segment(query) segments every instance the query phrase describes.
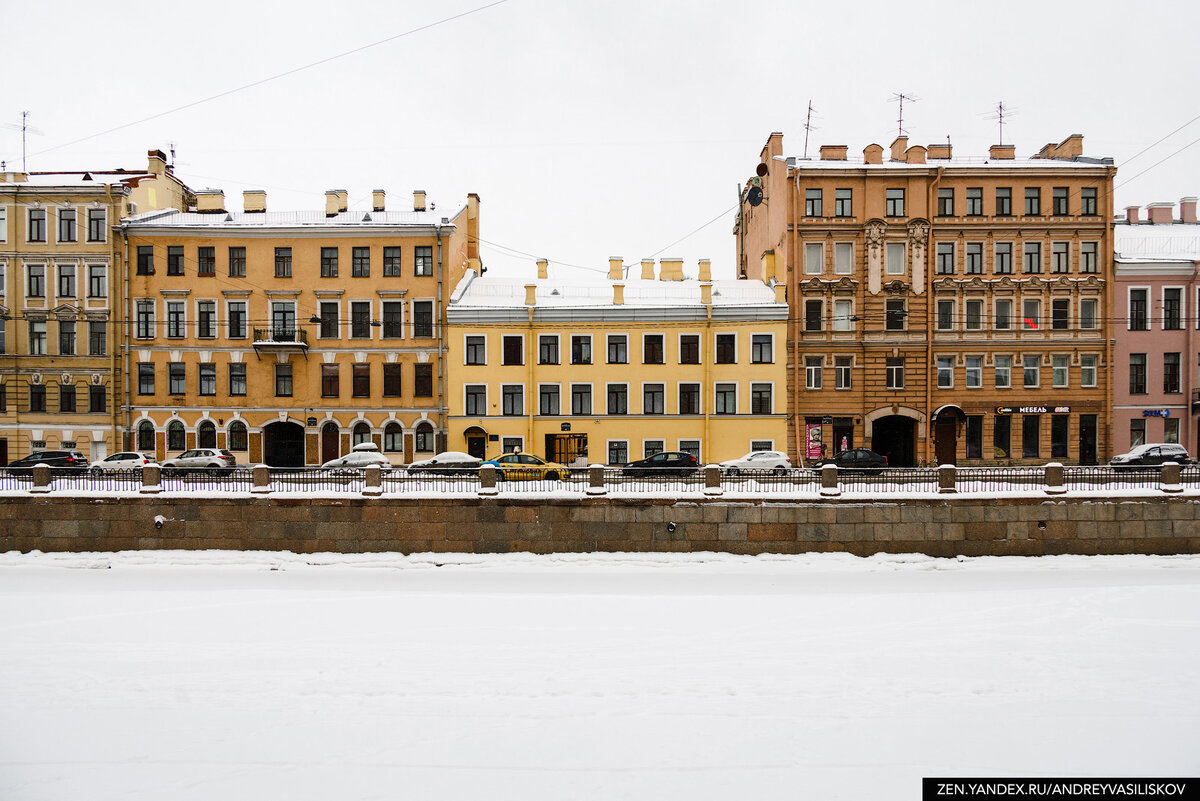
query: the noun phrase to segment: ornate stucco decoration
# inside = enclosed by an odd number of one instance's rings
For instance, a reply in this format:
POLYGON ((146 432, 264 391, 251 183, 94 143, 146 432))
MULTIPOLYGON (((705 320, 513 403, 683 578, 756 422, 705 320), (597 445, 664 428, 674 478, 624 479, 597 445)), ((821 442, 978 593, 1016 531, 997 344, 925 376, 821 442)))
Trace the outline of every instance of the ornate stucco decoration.
POLYGON ((879 219, 873 219, 866 222, 864 228, 864 234, 867 252, 868 291, 872 294, 879 294, 881 287, 883 264, 884 237, 886 229, 886 223, 879 219))
POLYGON ((923 294, 925 281, 924 279, 925 271, 926 250, 930 226, 929 221, 922 219, 916 219, 909 222, 908 227, 908 238, 910 246, 913 290, 916 294, 923 294))

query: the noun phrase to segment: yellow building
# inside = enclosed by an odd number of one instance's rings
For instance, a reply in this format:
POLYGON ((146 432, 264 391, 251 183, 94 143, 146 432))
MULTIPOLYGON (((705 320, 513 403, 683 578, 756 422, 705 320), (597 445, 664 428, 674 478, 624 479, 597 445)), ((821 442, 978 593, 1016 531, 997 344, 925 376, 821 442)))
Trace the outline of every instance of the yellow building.
POLYGON ((487 459, 517 449, 578 467, 590 463, 624 464, 661 451, 688 451, 702 462, 713 462, 786 445, 786 305, 781 292, 753 281, 712 281, 707 260, 700 262, 698 280, 684 277, 681 260, 663 259, 657 281, 653 259, 641 263, 641 280, 625 280, 621 259, 612 259, 608 281, 590 284, 548 278, 546 262, 539 262, 539 279, 529 282, 468 273, 455 290, 448 307, 449 447, 487 459))
POLYGON ((243 212, 227 212, 222 191, 198 191, 195 211, 137 215, 123 226, 129 255, 128 292, 130 403, 120 424, 134 448, 165 458, 192 447, 221 447, 233 451, 239 462, 287 466, 321 463, 345 453, 355 444, 372 440, 397 465, 440 449, 445 435, 444 311, 446 291, 469 266, 478 269, 478 197, 471 194, 461 210, 448 214, 426 203, 425 191, 415 191, 412 210, 387 210, 384 191, 375 190, 369 206, 351 211, 345 190, 327 191, 324 212, 269 212, 264 191, 246 191, 243 212))
POLYGON ((190 191, 173 174, 162 151, 152 150, 147 170, 118 170, 83 172, 0 172, 0 465, 42 449, 78 449, 94 461, 122 447, 117 427, 124 386, 120 354, 123 333, 121 300, 124 253, 122 239, 114 230, 123 216, 139 211, 190 202, 190 191))

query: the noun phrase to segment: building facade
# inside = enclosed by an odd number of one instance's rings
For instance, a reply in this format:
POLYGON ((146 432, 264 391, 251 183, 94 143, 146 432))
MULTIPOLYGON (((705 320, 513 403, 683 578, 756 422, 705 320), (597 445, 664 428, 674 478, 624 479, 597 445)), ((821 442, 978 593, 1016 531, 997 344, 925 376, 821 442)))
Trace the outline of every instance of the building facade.
POLYGON ((910 146, 902 136, 889 149, 871 144, 853 161, 846 146, 824 146, 815 161, 784 156, 782 134, 772 133, 744 190, 735 232, 739 274, 747 279, 786 285, 790 313, 788 336, 789 451, 804 461, 848 447, 867 446, 887 456, 891 465, 1071 462, 1094 463, 1111 453, 1110 406, 1113 163, 1084 157, 1080 135, 1046 146, 1033 158, 1016 159, 1014 146, 994 146, 984 159, 953 158, 951 145, 910 146))
POLYGON ((1115 264, 1114 447, 1122 453, 1137 445, 1149 443, 1177 443, 1185 445, 1193 455, 1200 452, 1200 428, 1196 415, 1200 407, 1200 244, 1200 225, 1197 221, 1197 198, 1191 197, 1181 199, 1177 218, 1173 203, 1152 203, 1146 209, 1148 219, 1142 220, 1139 207, 1127 207, 1125 218, 1115 223, 1115 264))
POLYGON ((448 360, 452 364, 449 394, 449 447, 487 459, 510 451, 526 451, 573 467, 591 463, 624 464, 663 451, 688 451, 704 463, 738 457, 749 451, 783 448, 786 434, 784 341, 787 305, 773 290, 757 282, 712 281, 708 261, 701 261, 698 279, 685 278, 680 260, 663 259, 657 281, 653 259, 641 262, 641 280, 625 280, 621 259, 613 259, 607 283, 551 280, 545 262, 540 263, 537 282, 468 275, 456 289, 448 308, 448 360))
POLYGON ((124 401, 124 374, 119 352, 123 337, 122 290, 124 251, 118 227, 121 218, 136 211, 190 202, 190 190, 173 175, 162 151, 149 151, 147 170, 0 173, 0 465, 42 449, 77 449, 93 460, 122 448, 117 413, 124 401))
POLYGON ((345 190, 327 192, 324 212, 269 212, 264 191, 245 192, 243 212, 226 211, 222 191, 198 191, 195 210, 136 215, 122 226, 128 256, 128 373, 133 387, 120 424, 131 447, 164 458, 193 447, 221 447, 233 451, 239 462, 286 466, 318 464, 348 452, 353 445, 372 440, 396 465, 439 451, 445 438, 445 292, 467 268, 478 270, 478 197, 471 194, 463 208, 448 216, 427 204, 424 191, 415 192, 412 210, 387 210, 384 191, 374 191, 369 209, 351 211, 345 190))

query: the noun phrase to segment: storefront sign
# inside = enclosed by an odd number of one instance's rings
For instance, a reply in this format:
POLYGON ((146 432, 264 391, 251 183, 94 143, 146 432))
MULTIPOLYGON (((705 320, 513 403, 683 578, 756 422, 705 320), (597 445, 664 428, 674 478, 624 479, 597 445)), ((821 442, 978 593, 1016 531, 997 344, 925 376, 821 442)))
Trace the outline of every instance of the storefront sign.
POLYGON ((1067 406, 1055 406, 1051 407, 1037 405, 1039 406, 1001 407, 996 407, 996 414, 1067 414, 1071 412, 1071 407, 1067 406))
POLYGON ((1165 408, 1163 409, 1152 409, 1142 410, 1143 417, 1161 417, 1166 418, 1170 416, 1170 410, 1165 408))

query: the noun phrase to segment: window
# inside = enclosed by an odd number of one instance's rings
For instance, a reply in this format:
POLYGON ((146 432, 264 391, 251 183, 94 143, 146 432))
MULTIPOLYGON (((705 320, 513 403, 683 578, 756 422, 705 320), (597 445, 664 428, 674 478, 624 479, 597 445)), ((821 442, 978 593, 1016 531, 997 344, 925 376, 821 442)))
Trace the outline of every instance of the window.
POLYGON ((699 335, 691 334, 681 335, 679 341, 679 364, 700 364, 700 339, 699 335))
POLYGON ((59 330, 59 355, 75 355, 76 351, 76 325, 74 321, 61 320, 58 322, 59 330))
POLYGON ((897 275, 905 273, 906 265, 906 256, 905 245, 902 243, 888 243, 886 246, 886 272, 890 275, 897 275))
POLYGON ((844 275, 850 275, 853 271, 853 243, 834 243, 834 270, 835 274, 844 275))
POLYGON ((107 395, 106 388, 102 386, 93 385, 88 387, 89 412, 94 413, 106 412, 107 407, 107 395))
POLYGON ((166 305, 167 309, 167 336, 173 338, 181 338, 185 336, 186 320, 185 314, 186 308, 186 304, 182 301, 168 301, 166 305))
POLYGON ((419 276, 433 276, 433 269, 432 246, 419 246, 415 248, 414 265, 414 275, 419 276))
POLYGON ((155 271, 154 268, 154 250, 153 246, 137 246, 137 260, 136 275, 153 275, 155 271))
POLYGON ((59 412, 75 412, 77 396, 76 389, 73 384, 64 384, 59 386, 59 412))
POLYGON ((571 384, 571 413, 574 415, 588 415, 592 414, 592 389, 590 384, 571 384))
POLYGON ((1098 357, 1095 355, 1083 355, 1080 357, 1081 363, 1081 380, 1080 382, 1082 387, 1097 387, 1097 371, 1098 357))
POLYGON ((700 405, 701 391, 700 383, 679 383, 678 388, 679 402, 678 413, 682 415, 696 415, 701 413, 700 405))
POLYGON ((464 414, 469 415, 483 416, 487 414, 486 391, 486 385, 480 384, 469 384, 464 386, 464 414))
POLYGON ((965 360, 966 364, 965 375, 966 388, 982 388, 982 366, 983 358, 980 356, 967 356, 965 360))
POLYGON ((321 391, 322 397, 338 397, 340 393, 339 364, 321 364, 321 391))
POLYGON ((835 216, 842 217, 848 217, 853 216, 852 201, 852 189, 848 188, 835 189, 835 216))
POLYGON ((246 277, 246 250, 244 246, 230 246, 228 249, 228 273, 230 277, 246 277))
POLYGON ((1011 388, 1011 356, 1003 355, 995 355, 994 362, 995 388, 1011 388))
POLYGON ((664 452, 665 449, 664 440, 645 440, 643 444, 643 458, 649 458, 657 454, 664 452))
POLYGON ((938 207, 937 214, 940 216, 954 216, 954 188, 939 188, 938 193, 938 207))
POLYGON ((352 446, 362 444, 371 441, 371 430, 370 425, 364 422, 359 422, 353 426, 351 434, 352 446))
POLYGON ((1148 289, 1129 289, 1129 318, 1128 322, 1129 330, 1149 330, 1147 314, 1147 301, 1148 289))
POLYGON ((835 380, 835 389, 842 390, 848 390, 852 388, 852 359, 848 356, 838 356, 834 358, 835 380))
POLYGON ((433 306, 432 301, 413 301, 413 331, 414 337, 423 338, 431 338, 434 336, 433 325, 433 306))
POLYGON ((647 334, 643 336, 643 364, 664 364, 664 354, 663 335, 655 334, 647 334))
POLYGON ((1052 214, 1056 216, 1061 216, 1069 214, 1069 187, 1053 187, 1052 192, 1052 214))
POLYGON ((320 277, 338 277, 338 249, 335 247, 322 247, 320 251, 320 277))
POLYGON ((660 383, 643 384, 643 397, 642 414, 656 414, 660 415, 665 413, 664 385, 660 383))
POLYGON ((1027 330, 1032 330, 1040 328, 1040 300, 1036 299, 1025 299, 1022 304, 1023 324, 1023 328, 1027 330))
POLYGON ((47 410, 46 399, 46 390, 45 385, 29 385, 29 412, 44 412, 47 410))
POLYGON ((429 364, 416 364, 414 367, 414 397, 433 397, 433 365, 429 364))
POLYGON ((417 425, 415 430, 414 445, 416 451, 421 453, 432 452, 435 446, 435 439, 432 425, 426 422, 422 422, 417 425))
POLYGON ((936 373, 937 387, 941 389, 953 388, 954 382, 954 357, 937 357, 936 364, 936 373))
POLYGON ((983 415, 968 415, 965 421, 965 459, 981 459, 983 450, 983 415))
POLYGON ((904 358, 899 358, 887 357, 885 365, 886 389, 903 389, 905 385, 904 358))
POLYGON ((1011 451, 1011 417, 997 414, 994 418, 993 444, 994 448, 994 458, 1001 459, 1009 458, 1011 451))
POLYGON ((559 339, 557 335, 541 335, 539 338, 539 364, 559 364, 560 359, 559 354, 559 339))
POLYGON ((106 281, 106 277, 107 269, 106 265, 93 264, 88 266, 89 278, 89 283, 88 298, 103 298, 107 296, 106 281))
POLYGON ((994 328, 997 330, 1007 330, 1011 328, 1012 308, 1013 301, 1005 299, 995 301, 995 309, 994 328))
POLYGON ((318 331, 321 338, 336 338, 339 334, 339 306, 337 302, 321 302, 319 305, 319 314, 320 322, 318 331))
POLYGON ((502 337, 502 365, 520 365, 524 364, 523 356, 524 344, 523 336, 517 335, 506 335, 502 337))
POLYGON ((1051 418, 1051 452, 1050 454, 1052 458, 1065 458, 1068 454, 1068 447, 1067 443, 1069 422, 1069 417, 1066 415, 1053 415, 1051 418))
POLYGON ((399 397, 402 393, 402 379, 403 365, 398 363, 385 363, 383 366, 383 395, 386 397, 399 397))
POLYGON ((996 205, 995 214, 998 216, 1012 216, 1012 211, 1011 205, 1012 197, 1012 191, 1010 187, 997 187, 995 197, 996 205))
POLYGON ((1023 272, 1027 274, 1036 274, 1042 272, 1042 267, 1041 244, 1038 242, 1024 242, 1024 257, 1023 272))
POLYGON ((1040 386, 1040 365, 1041 357, 1037 355, 1027 355, 1023 357, 1023 386, 1026 388, 1036 388, 1040 386))
POLYGON ((954 249, 954 243, 937 243, 936 248, 936 274, 952 274, 955 272, 954 249))
POLYGON ((736 414, 737 410, 736 405, 736 384, 730 383, 719 383, 715 385, 715 404, 714 408, 715 414, 736 414))
POLYGON ((167 253, 167 275, 172 276, 180 276, 184 275, 184 248, 181 246, 168 246, 167 253))
POLYGON ((1163 392, 1167 394, 1175 394, 1181 392, 1180 368, 1181 362, 1181 354, 1178 352, 1168 352, 1163 354, 1163 392))
POLYGON ((608 464, 613 465, 623 465, 628 463, 628 441, 609 441, 608 446, 608 464))
POLYGON ((200 363, 198 366, 198 394, 202 396, 216 396, 216 373, 215 364, 211 363, 200 363))
POLYGON ((1167 418, 1163 420, 1164 430, 1163 442, 1167 443, 1179 444, 1180 424, 1179 418, 1167 418))
POLYGON ((351 323, 351 338, 371 338, 371 323, 370 302, 364 302, 356 301, 350 303, 351 323))
POLYGON ((1025 215, 1030 216, 1037 216, 1041 214, 1041 208, 1040 204, 1041 196, 1041 190, 1037 187, 1025 187, 1025 215))
POLYGON ((247 393, 247 378, 246 365, 242 362, 228 364, 228 395, 236 397, 244 397, 247 393))
POLYGON ((965 193, 966 201, 966 210, 965 212, 967 216, 980 216, 983 214, 982 205, 982 197, 983 191, 981 187, 974 187, 972 188, 967 188, 965 193))
POLYGON ((1040 415, 1024 415, 1022 422, 1022 458, 1040 458, 1040 415))
POLYGON ((89 333, 89 355, 94 356, 102 356, 106 355, 107 347, 107 337, 106 322, 92 321, 88 323, 89 333))
POLYGON ((45 209, 28 209, 27 241, 32 242, 46 242, 46 224, 47 214, 45 209))
POLYGON ((76 285, 76 267, 72 264, 59 264, 58 269, 59 275, 58 296, 62 298, 74 298, 76 285))
POLYGON ((886 217, 901 217, 905 216, 905 190, 902 188, 890 188, 885 190, 886 217))
POLYGON ((398 453, 403 451, 403 428, 399 423, 391 422, 384 426, 383 443, 383 450, 386 452, 398 453))
POLYGON ((403 302, 397 301, 383 301, 382 306, 383 311, 382 332, 383 338, 399 338, 403 336, 403 302))
POLYGON ((1182 288, 1164 288, 1163 293, 1163 309, 1162 326, 1164 330, 1179 330, 1183 329, 1182 318, 1182 288))
POLYGON ((175 362, 168 364, 168 393, 171 395, 182 395, 186 394, 186 364, 175 362))
POLYGON ((287 278, 292 276, 292 249, 289 247, 276 247, 274 253, 275 277, 283 277, 287 278))
POLYGON ((215 275, 215 247, 209 246, 198 247, 197 255, 198 275, 215 275))
POLYGON ((611 364, 624 364, 628 363, 627 343, 627 335, 620 335, 610 334, 607 338, 607 361, 611 364))
POLYGON ((483 336, 465 336, 465 365, 486 365, 486 338, 483 336))
POLYGON ((369 277, 370 273, 370 247, 352 247, 352 277, 369 277))
POLYGON ((1012 243, 998 243, 995 247, 995 251, 994 274, 1011 274, 1013 270, 1012 263, 1012 243))
POLYGON ((1051 254, 1051 271, 1054 273, 1068 273, 1070 268, 1070 242, 1053 242, 1051 254))
MULTIPOLYGON (((572 359, 572 364, 592 364, 591 339, 591 335, 572 335, 571 339, 572 359)), ((661 349, 661 335, 659 338, 661 349)))
POLYGON ((819 356, 805 356, 805 367, 806 389, 811 390, 817 390, 822 389, 823 373, 823 357, 819 356))
POLYGON ((29 264, 28 269, 27 296, 33 298, 38 298, 45 297, 46 292, 45 285, 45 276, 46 266, 43 264, 29 264))
MULTIPOLYGON (((539 413, 543 415, 560 415, 560 390, 559 385, 555 384, 539 385, 539 413)), ((611 394, 610 396, 610 409, 609 414, 613 413, 611 410, 611 394)))
POLYGON ((767 415, 773 414, 773 386, 769 383, 751 383, 751 414, 767 415))
POLYGON ((805 274, 821 274, 824 268, 823 245, 819 243, 806 243, 804 249, 804 270, 805 274))
POLYGON ((1093 187, 1091 188, 1082 188, 1080 192, 1081 208, 1080 215, 1097 215, 1097 189, 1093 187))
POLYGON ((293 374, 292 365, 288 364, 275 364, 275 395, 279 397, 291 397, 293 393, 293 374))
POLYGON ((983 324, 983 301, 976 299, 970 299, 965 301, 965 329, 975 331, 982 330, 983 324))
POLYGON ((965 255, 965 268, 967 274, 983 274, 983 243, 967 243, 965 255))
POLYGON ((230 451, 248 451, 248 430, 246 424, 240 421, 234 421, 229 424, 228 431, 228 446, 230 451))
POLYGON ((217 326, 216 315, 216 305, 215 301, 199 301, 197 304, 197 336, 201 338, 215 338, 217 326))
POLYGON ((155 394, 155 367, 153 363, 138 363, 138 394, 143 395, 151 395, 155 394))
POLYGON ((107 217, 105 209, 88 209, 88 242, 102 242, 106 240, 106 223, 107 217))
POLYGON ((854 319, 852 306, 853 302, 848 299, 834 299, 833 304, 832 330, 837 331, 852 331, 854 319))
POLYGON ((806 300, 804 303, 805 314, 804 319, 804 331, 818 331, 822 330, 823 318, 823 300, 806 300))
POLYGON ((185 431, 183 423, 178 420, 172 420, 167 427, 167 446, 168 450, 183 450, 185 447, 185 431))
POLYGON ((524 414, 523 403, 523 385, 507 385, 502 385, 502 414, 508 416, 518 416, 524 414))
POLYGON ((903 299, 892 298, 885 301, 885 330, 892 331, 901 331, 905 329, 905 324, 907 313, 905 306, 907 302, 903 299))
POLYGON ((1130 420, 1130 447, 1132 448, 1144 445, 1146 441, 1146 422, 1144 418, 1138 418, 1130 420))
POLYGON ((954 301, 950 300, 939 300, 936 304, 937 315, 936 320, 937 330, 952 330, 954 326, 954 301))
POLYGON ((385 246, 383 249, 383 277, 398 277, 402 276, 402 248, 395 246, 385 246))
POLYGON ((1052 358, 1052 386, 1055 388, 1067 388, 1069 385, 1069 356, 1063 355, 1054 355, 1052 358))
POLYGON ((1051 330, 1066 330, 1069 328, 1070 316, 1070 299, 1054 298, 1051 302, 1051 330))
POLYGON ((822 217, 822 189, 818 188, 807 188, 805 191, 805 216, 810 217, 822 217))
POLYGON ((623 415, 628 414, 628 388, 626 383, 607 384, 607 413, 611 415, 623 415))
POLYGON ((228 320, 227 331, 227 336, 234 339, 239 338, 244 338, 247 334, 247 303, 244 301, 229 301, 227 304, 228 320))
POLYGON ((31 355, 46 355, 47 349, 47 344, 46 321, 32 320, 29 324, 29 351, 31 355))
POLYGON ((137 431, 138 433, 138 450, 151 451, 155 449, 155 430, 153 424, 148 421, 144 421, 139 424, 137 431))
POLYGON ((0 207, 0 242, 7 241, 7 210, 0 207))
POLYGON ((773 354, 773 336, 769 334, 754 334, 752 337, 752 364, 774 363, 773 354))

